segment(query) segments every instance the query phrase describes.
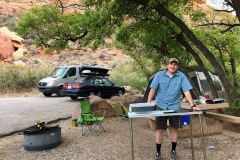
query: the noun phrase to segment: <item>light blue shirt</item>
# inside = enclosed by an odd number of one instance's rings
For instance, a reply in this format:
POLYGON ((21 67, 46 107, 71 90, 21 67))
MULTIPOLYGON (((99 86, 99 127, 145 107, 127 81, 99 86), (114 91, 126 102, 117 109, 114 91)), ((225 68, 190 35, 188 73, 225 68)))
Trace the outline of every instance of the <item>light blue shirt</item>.
POLYGON ((192 87, 189 81, 185 75, 182 72, 178 71, 171 77, 167 74, 167 70, 162 70, 164 71, 159 71, 155 76, 150 86, 150 88, 154 89, 155 90, 157 106, 158 106, 163 109, 176 110, 180 108, 181 106, 181 100, 180 98, 181 94, 181 90, 184 92, 188 91, 192 89, 192 87))

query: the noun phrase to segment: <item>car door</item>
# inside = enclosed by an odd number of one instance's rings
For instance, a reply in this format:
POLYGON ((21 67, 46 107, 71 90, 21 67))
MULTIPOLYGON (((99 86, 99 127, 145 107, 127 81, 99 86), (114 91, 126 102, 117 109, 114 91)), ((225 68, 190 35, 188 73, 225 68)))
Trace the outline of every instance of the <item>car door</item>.
POLYGON ((114 87, 113 83, 108 80, 104 78, 103 81, 104 85, 105 95, 110 96, 112 96, 118 94, 118 90, 114 87))
POLYGON ((62 79, 63 83, 65 83, 72 82, 76 80, 77 80, 76 75, 76 67, 73 67, 69 68, 63 77, 63 81, 62 79))
POLYGON ((95 79, 95 89, 97 93, 95 94, 99 94, 99 93, 103 96, 105 96, 107 92, 106 93, 106 88, 103 82, 103 79, 99 77, 98 77, 96 78, 95 79))

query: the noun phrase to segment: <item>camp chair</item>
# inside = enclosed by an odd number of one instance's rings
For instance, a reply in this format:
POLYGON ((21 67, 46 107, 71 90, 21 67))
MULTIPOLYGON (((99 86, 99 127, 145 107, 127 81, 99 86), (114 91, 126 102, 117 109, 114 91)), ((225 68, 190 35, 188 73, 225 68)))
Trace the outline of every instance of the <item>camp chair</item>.
POLYGON ((104 131, 105 133, 105 130, 102 125, 102 121, 104 120, 105 116, 105 110, 101 110, 93 112, 92 113, 90 107, 90 103, 89 99, 84 99, 86 100, 81 101, 81 108, 82 112, 80 117, 79 117, 77 122, 82 126, 82 136, 89 130, 91 133, 97 136, 99 135, 101 131, 104 131), (96 129, 97 126, 100 130, 97 132, 93 129, 96 129), (96 116, 95 113, 96 113, 102 116, 96 116))
POLYGON ((112 104, 112 107, 114 110, 120 121, 121 120, 128 118, 128 109, 121 104, 119 103, 115 103, 117 104, 112 104))

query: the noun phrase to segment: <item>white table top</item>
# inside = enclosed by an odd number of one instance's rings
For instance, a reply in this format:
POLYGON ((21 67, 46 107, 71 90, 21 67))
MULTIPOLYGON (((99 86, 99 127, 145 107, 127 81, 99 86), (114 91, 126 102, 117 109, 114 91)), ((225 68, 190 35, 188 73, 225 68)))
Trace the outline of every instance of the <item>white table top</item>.
POLYGON ((156 110, 158 111, 154 111, 138 112, 128 112, 129 119, 130 118, 146 117, 157 116, 169 116, 184 115, 196 115, 203 114, 203 112, 201 111, 194 111, 184 112, 186 111, 182 112, 168 112, 160 111, 156 110))

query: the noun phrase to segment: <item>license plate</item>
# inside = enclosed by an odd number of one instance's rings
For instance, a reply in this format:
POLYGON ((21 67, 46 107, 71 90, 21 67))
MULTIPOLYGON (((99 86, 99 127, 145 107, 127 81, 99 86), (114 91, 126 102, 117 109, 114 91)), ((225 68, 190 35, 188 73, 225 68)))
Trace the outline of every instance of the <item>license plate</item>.
POLYGON ((72 86, 68 86, 67 89, 72 89, 72 86))

